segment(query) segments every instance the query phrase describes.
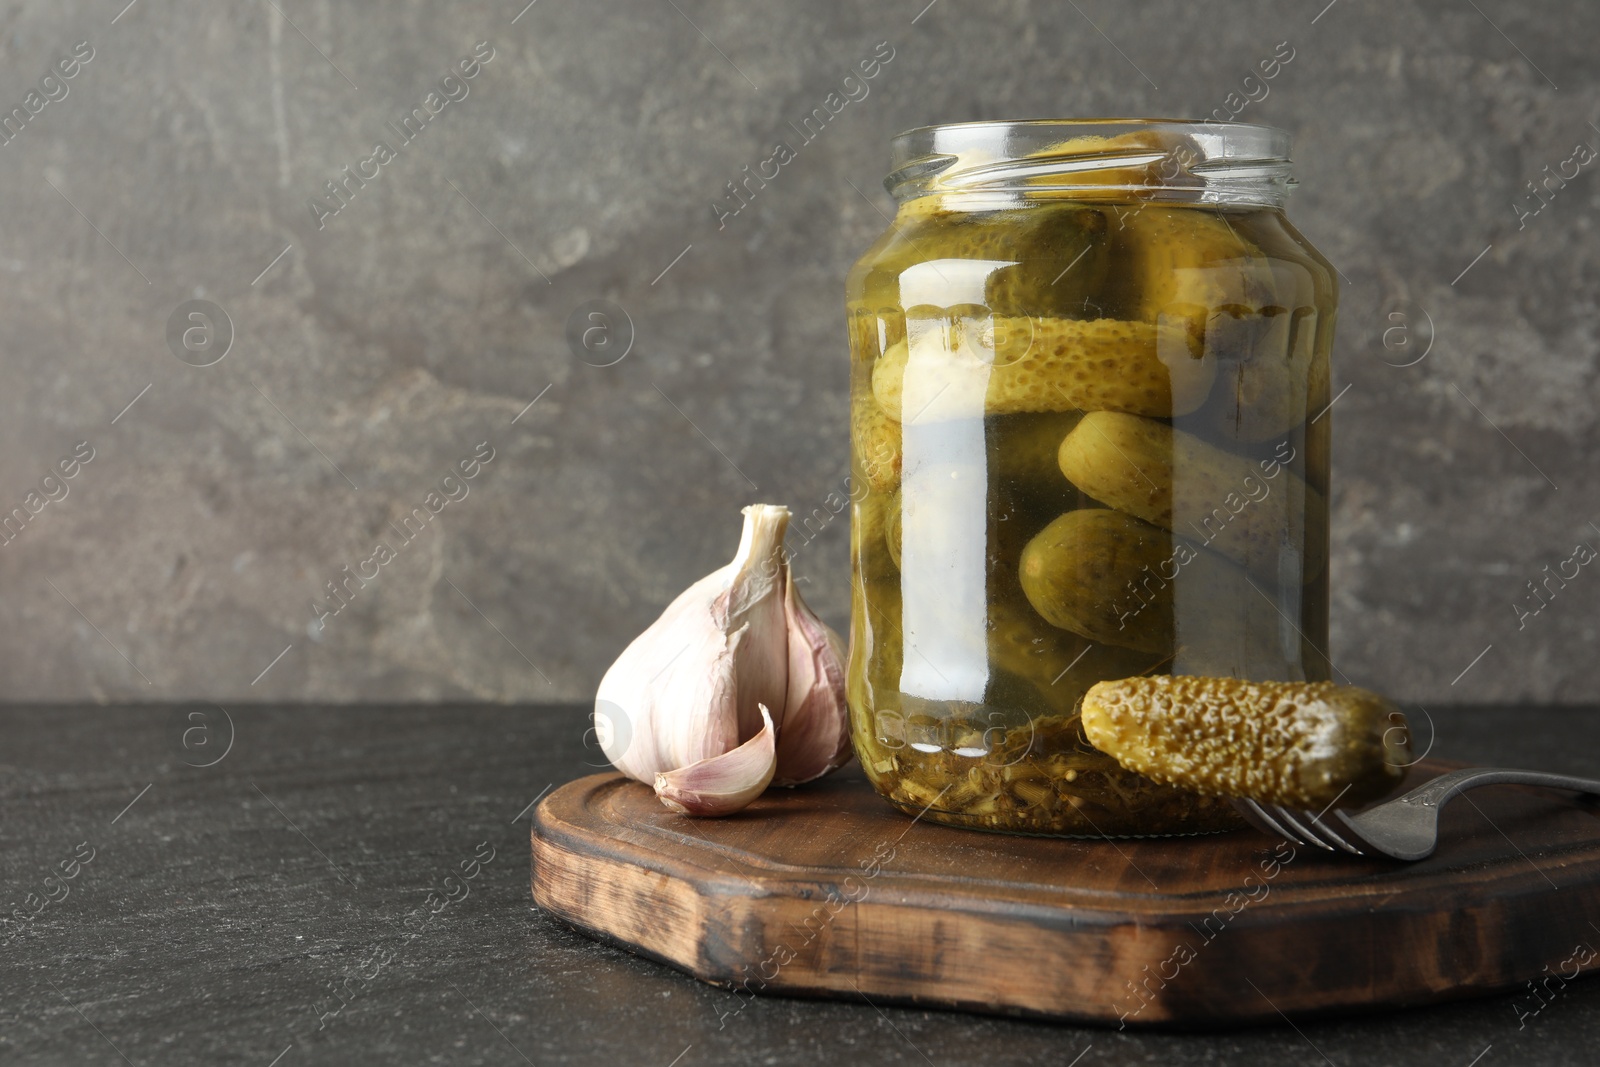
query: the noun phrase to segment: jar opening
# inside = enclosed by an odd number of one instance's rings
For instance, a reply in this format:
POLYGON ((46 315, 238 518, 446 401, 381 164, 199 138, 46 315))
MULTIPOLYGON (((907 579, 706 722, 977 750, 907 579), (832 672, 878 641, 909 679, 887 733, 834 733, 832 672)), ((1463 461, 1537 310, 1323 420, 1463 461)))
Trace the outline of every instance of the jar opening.
POLYGON ((1040 199, 1186 202, 1279 208, 1293 184, 1290 134, 1277 128, 1243 123, 1145 119, 980 121, 909 129, 892 139, 893 169, 883 184, 902 203, 932 193, 956 206, 969 201, 976 206, 1040 199))

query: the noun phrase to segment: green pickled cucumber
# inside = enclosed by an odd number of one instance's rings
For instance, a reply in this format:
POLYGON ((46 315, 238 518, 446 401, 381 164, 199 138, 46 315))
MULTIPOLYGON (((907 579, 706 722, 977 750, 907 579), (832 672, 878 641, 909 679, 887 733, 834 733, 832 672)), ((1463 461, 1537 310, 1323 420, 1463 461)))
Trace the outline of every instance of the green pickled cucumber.
POLYGON ((1111 311, 1154 324, 1166 321, 1183 324, 1189 331, 1196 351, 1205 349, 1209 325, 1211 340, 1226 341, 1235 331, 1236 320, 1274 302, 1274 281, 1268 257, 1231 225, 1227 215, 1211 210, 1146 203, 1118 214, 1111 225, 1112 265, 1105 296, 1111 311))
POLYGON ((1312 404, 1320 404, 1326 389, 1326 359, 1318 359, 1317 352, 1325 350, 1331 339, 1320 337, 1326 320, 1316 305, 1316 286, 1306 269, 1298 263, 1269 259, 1273 287, 1272 302, 1233 312, 1225 323, 1212 323, 1205 351, 1217 361, 1216 383, 1205 405, 1184 420, 1183 425, 1212 438, 1246 446, 1280 439, 1315 414, 1312 404))
POLYGON ((884 539, 886 549, 897 570, 901 565, 901 545, 902 541, 901 520, 901 491, 897 488, 886 504, 884 519, 884 539))
POLYGON ((1061 445, 1058 458, 1064 476, 1090 497, 1228 556, 1262 580, 1275 583, 1295 576, 1303 583, 1322 573, 1326 547, 1320 531, 1326 520, 1325 499, 1277 459, 1255 460, 1219 449, 1193 435, 1154 420, 1114 412, 1097 412, 1087 415, 1061 445))
POLYGON ((996 319, 994 336, 1006 338, 1001 347, 987 348, 984 342, 941 330, 911 337, 908 348, 891 348, 872 368, 872 391, 888 416, 907 422, 1027 412, 1059 412, 1075 410, 1116 410, 1157 417, 1185 414, 1199 407, 1210 392, 1216 364, 1198 357, 1184 326, 1109 319, 996 319))
POLYGON ((1161 677, 1108 681, 1094 687, 1084 701, 1082 720, 1087 739, 1127 768, 1159 781, 1206 794, 1243 797, 1261 802, 1317 811, 1333 805, 1357 806, 1381 797, 1398 785, 1411 761, 1405 717, 1391 702, 1367 690, 1328 683, 1252 683, 1212 677, 1161 677))
POLYGON ((1109 249, 1107 213, 1098 208, 1080 204, 1043 204, 1017 209, 980 212, 942 208, 935 197, 924 197, 903 208, 875 251, 870 272, 861 281, 864 307, 911 307, 918 304, 982 306, 999 315, 1042 314, 1047 312, 1064 317, 1095 317, 1092 299, 1106 279, 1109 249))
POLYGON ((1034 688, 1034 707, 1047 708, 1061 715, 1074 714, 1079 700, 1093 683, 1107 677, 1124 677, 1141 674, 1160 665, 1162 659, 1159 655, 1098 643, 1066 630, 1042 624, 1040 618, 1018 591, 1018 595, 992 600, 989 610, 989 654, 992 667, 1034 688))
POLYGON ((1159 578, 1160 568, 1174 558, 1174 539, 1169 532, 1117 511, 1100 508, 1086 508, 1065 513, 1047 525, 1022 551, 1018 581, 1034 610, 1051 624, 1092 640, 1149 653, 1167 654, 1173 650, 1171 582, 1159 578))
POLYGON ((1242 570, 1159 527, 1112 509, 1086 508, 1064 514, 1045 527, 1023 550, 1018 579, 1032 609, 1054 626, 1101 643, 1172 658, 1175 670, 1242 677, 1278 677, 1300 660, 1300 637, 1285 623, 1268 591, 1252 586, 1242 570))
POLYGON ((859 475, 870 488, 881 493, 894 491, 899 485, 903 457, 900 424, 888 416, 880 405, 875 403, 869 389, 853 390, 851 401, 853 454, 859 475))
POLYGON ((868 492, 852 505, 851 541, 852 557, 863 581, 869 582, 898 581, 898 548, 890 550, 888 544, 888 529, 892 518, 898 536, 898 493, 888 494, 868 492))

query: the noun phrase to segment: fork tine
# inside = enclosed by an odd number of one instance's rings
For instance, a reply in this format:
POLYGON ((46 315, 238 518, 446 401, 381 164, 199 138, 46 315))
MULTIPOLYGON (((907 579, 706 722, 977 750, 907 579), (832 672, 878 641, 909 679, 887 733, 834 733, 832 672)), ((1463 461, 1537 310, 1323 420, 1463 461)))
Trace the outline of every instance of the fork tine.
POLYGON ((1358 855, 1362 854, 1360 849, 1349 842, 1337 832, 1328 817, 1332 812, 1326 812, 1321 815, 1314 814, 1308 811, 1301 813, 1305 820, 1315 826, 1323 839, 1333 844, 1341 850, 1358 855))
POLYGON ((1255 828, 1273 836, 1279 836, 1293 843, 1306 844, 1299 834, 1285 827, 1263 806, 1252 800, 1236 797, 1233 802, 1236 808, 1255 828))
POLYGON ((1334 818, 1357 844, 1345 844, 1349 850, 1359 855, 1366 855, 1365 850, 1358 846, 1369 844, 1360 833, 1357 827, 1345 812, 1336 809, 1324 816, 1323 826, 1334 837, 1344 843, 1343 838, 1336 834, 1328 824, 1326 820, 1328 816, 1334 818))
POLYGON ((1336 847, 1327 841, 1314 829, 1316 822, 1309 813, 1302 812, 1276 805, 1271 805, 1272 812, 1278 822, 1289 825, 1298 831, 1304 843, 1310 844, 1328 851, 1337 851, 1336 847))

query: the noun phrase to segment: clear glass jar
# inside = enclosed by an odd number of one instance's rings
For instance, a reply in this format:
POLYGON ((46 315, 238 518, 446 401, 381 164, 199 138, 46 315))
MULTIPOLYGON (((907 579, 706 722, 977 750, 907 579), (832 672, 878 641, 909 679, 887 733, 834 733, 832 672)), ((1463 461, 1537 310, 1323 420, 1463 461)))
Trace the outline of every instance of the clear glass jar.
POLYGON ((852 356, 853 608, 849 681, 855 749, 875 788, 903 811, 948 824, 1011 832, 1094 836, 1204 832, 1236 825, 1231 808, 1128 773, 1084 741, 1078 718, 1082 695, 1094 682, 1156 672, 1303 681, 1326 679, 1329 353, 1336 305, 1334 270, 1289 224, 1281 208, 1291 182, 1287 133, 1253 125, 1154 121, 966 123, 913 130, 895 138, 888 187, 899 204, 895 220, 850 272, 847 292, 852 356))

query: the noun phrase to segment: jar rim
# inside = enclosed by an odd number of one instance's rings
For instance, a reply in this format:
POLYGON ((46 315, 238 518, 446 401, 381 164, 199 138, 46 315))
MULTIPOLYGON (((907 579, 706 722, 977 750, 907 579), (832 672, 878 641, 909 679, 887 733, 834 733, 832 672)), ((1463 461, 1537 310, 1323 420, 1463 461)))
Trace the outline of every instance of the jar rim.
POLYGON ((1224 130, 1257 131, 1269 131, 1286 139, 1291 135, 1281 127, 1263 124, 1203 119, 1140 117, 1095 117, 1091 118, 1042 118, 1003 120, 972 120, 948 123, 931 123, 909 128, 895 135, 895 140, 926 131, 1016 127, 1091 127, 1102 128, 1110 126, 1147 127, 1191 127, 1224 130))
POLYGON ((883 184, 901 203, 932 192, 952 196, 981 194, 978 199, 1051 197, 1178 200, 1204 203, 1280 207, 1293 184, 1290 133, 1278 127, 1248 123, 1146 118, 989 120, 927 125, 906 130, 891 139, 893 169, 883 184))

